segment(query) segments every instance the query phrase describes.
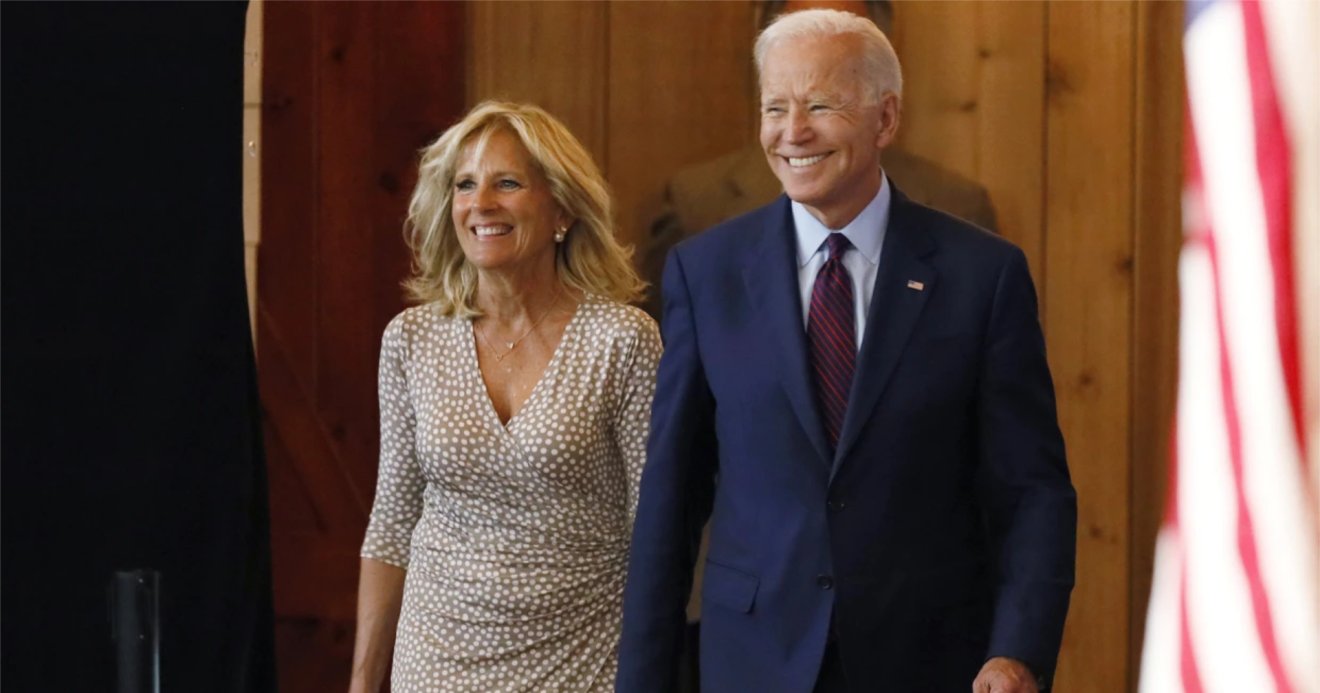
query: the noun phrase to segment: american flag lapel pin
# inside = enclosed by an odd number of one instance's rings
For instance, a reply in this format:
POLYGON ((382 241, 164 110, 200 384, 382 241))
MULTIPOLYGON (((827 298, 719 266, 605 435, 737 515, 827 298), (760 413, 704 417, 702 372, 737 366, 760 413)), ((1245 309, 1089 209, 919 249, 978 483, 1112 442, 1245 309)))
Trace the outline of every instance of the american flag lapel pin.
POLYGON ((907 284, 907 288, 918 291, 924 291, 924 283, 914 280, 908 280, 907 284))

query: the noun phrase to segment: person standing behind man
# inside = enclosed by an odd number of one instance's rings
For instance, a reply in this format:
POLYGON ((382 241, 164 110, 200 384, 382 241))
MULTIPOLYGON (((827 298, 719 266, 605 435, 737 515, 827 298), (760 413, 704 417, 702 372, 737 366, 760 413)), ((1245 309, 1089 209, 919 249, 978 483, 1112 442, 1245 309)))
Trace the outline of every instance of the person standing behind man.
MULTIPOLYGON (((667 253, 679 242, 719 223, 769 203, 783 191, 780 182, 768 167, 759 144, 753 142, 737 151, 681 169, 667 182, 664 192, 664 206, 640 244, 640 270, 650 284, 643 308, 658 320, 661 311, 660 288, 662 270, 667 253)), ((987 190, 978 183, 925 158, 892 145, 885 153, 885 172, 915 201, 954 215, 988 230, 999 232, 996 213, 987 190)), ((770 0, 757 5, 758 26, 763 29, 775 17, 782 13, 817 7, 843 10, 872 19, 887 36, 892 34, 893 4, 887 0, 770 0)))
POLYGON ((1074 577, 1076 498, 1068 473, 1032 283, 1022 251, 1001 238, 908 199, 881 171, 881 155, 898 128, 902 82, 898 60, 883 33, 865 18, 830 10, 810 10, 782 16, 755 43, 762 103, 761 146, 788 195, 686 241, 671 253, 664 273, 664 343, 626 586, 617 692, 670 691, 682 635, 694 535, 705 515, 690 499, 708 497, 715 477, 702 596, 701 681, 703 691, 924 691, 1029 692, 1048 685, 1056 662, 1074 577))

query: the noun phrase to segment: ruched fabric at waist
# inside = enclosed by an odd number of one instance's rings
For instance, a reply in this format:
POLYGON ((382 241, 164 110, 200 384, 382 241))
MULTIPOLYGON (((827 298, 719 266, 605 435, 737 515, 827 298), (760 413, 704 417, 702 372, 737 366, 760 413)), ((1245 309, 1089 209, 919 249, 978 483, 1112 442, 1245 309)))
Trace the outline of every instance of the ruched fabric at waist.
POLYGON ((627 560, 627 542, 622 537, 610 540, 547 536, 514 539, 504 533, 468 529, 461 531, 433 522, 426 532, 414 533, 408 579, 425 582, 431 594, 445 595, 444 601, 429 600, 428 607, 440 612, 437 616, 463 620, 492 621, 558 618, 573 610, 597 608, 621 599, 627 560))

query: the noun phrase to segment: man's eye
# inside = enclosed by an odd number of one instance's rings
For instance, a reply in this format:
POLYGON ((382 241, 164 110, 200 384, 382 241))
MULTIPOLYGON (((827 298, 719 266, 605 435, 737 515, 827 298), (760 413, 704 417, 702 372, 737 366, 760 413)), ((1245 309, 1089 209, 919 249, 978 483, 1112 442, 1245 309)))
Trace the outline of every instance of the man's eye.
POLYGON ((810 106, 810 111, 815 112, 819 112, 826 111, 830 110, 829 106, 822 104, 814 104, 810 106))
POLYGON ((783 108, 778 106, 767 106, 763 108, 763 113, 767 115, 778 115, 783 113, 783 108))

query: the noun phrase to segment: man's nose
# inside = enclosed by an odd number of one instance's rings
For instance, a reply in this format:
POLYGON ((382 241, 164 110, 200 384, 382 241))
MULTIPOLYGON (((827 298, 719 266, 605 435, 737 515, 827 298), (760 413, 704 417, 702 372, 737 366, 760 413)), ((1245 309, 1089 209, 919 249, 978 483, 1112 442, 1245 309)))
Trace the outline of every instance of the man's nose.
POLYGON ((790 142, 800 142, 810 139, 811 135, 811 130, 808 115, 803 109, 791 108, 787 115, 787 120, 785 128, 785 137, 790 142))

